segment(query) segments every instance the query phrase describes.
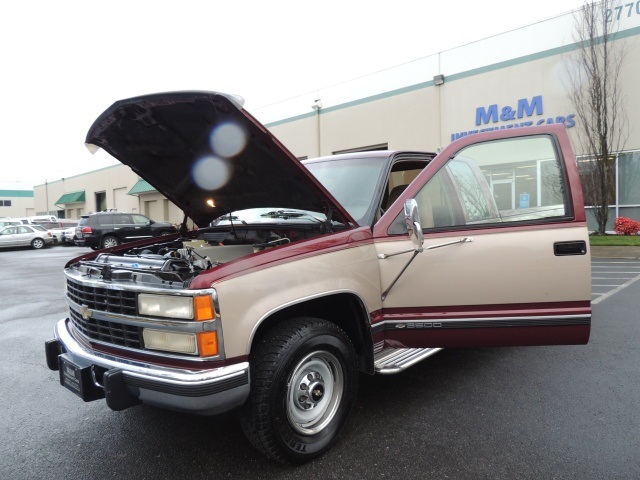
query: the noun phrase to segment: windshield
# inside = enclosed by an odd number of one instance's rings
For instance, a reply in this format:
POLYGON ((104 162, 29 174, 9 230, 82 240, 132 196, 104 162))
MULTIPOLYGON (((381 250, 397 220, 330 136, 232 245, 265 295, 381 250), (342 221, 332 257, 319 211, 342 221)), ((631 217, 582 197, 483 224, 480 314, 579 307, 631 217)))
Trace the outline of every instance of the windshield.
POLYGON ((322 213, 303 210, 292 209, 273 207, 267 207, 265 208, 255 208, 236 211, 218 218, 212 224, 212 226, 236 224, 237 225, 245 224, 280 223, 284 221, 287 223, 324 223, 327 217, 322 213))
POLYGON ((335 160, 329 159, 324 161, 304 163, 311 172, 348 212, 358 223, 362 225, 376 206, 373 201, 376 187, 382 174, 384 158, 344 158, 335 160))

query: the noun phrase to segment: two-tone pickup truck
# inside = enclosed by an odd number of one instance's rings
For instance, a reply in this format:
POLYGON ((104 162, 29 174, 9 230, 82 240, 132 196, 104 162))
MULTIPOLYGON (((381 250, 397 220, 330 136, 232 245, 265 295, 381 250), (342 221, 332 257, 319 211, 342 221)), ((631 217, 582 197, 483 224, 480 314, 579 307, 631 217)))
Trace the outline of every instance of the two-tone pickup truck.
POLYGON ((482 347, 588 343, 591 319, 588 238, 579 174, 566 132, 562 126, 533 127, 468 136, 453 143, 438 154, 410 151, 374 151, 299 161, 232 96, 210 92, 179 92, 144 96, 116 102, 97 119, 87 134, 87 146, 103 149, 128 166, 184 211, 185 220, 180 233, 108 248, 70 260, 64 270, 69 316, 56 324, 54 339, 46 343, 47 366, 59 372, 61 384, 86 401, 104 398, 111 409, 120 410, 142 403, 198 414, 211 415, 237 408, 248 439, 264 454, 281 462, 300 463, 323 453, 335 442, 355 402, 359 374, 395 374, 446 347, 482 347), (187 229, 187 218, 200 228, 187 229))

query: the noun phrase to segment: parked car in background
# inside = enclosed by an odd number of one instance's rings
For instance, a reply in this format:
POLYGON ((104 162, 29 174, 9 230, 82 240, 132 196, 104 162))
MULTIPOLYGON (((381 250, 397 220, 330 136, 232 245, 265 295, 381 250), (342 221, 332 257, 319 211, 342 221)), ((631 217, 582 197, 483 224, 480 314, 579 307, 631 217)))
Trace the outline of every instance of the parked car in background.
POLYGON ((15 225, 3 227, 0 231, 0 247, 9 247, 30 246, 35 249, 39 249, 54 242, 53 234, 42 226, 34 225, 15 225))
POLYGON ((59 220, 56 216, 52 215, 38 215, 36 216, 32 216, 28 217, 29 223, 38 223, 50 221, 51 222, 56 222, 59 220))
POLYGON ((23 223, 18 220, 12 219, 0 219, 0 227, 2 227, 14 225, 19 225, 23 223))
POLYGON ((48 220, 35 220, 31 222, 34 224, 40 225, 47 229, 64 229, 77 226, 78 220, 65 219, 55 220, 56 221, 48 220))
POLYGON ((86 246, 96 249, 113 247, 123 243, 168 234, 177 233, 177 229, 169 222, 156 222, 141 214, 137 214, 108 211, 81 216, 75 231, 74 244, 81 246, 86 246))
MULTIPOLYGON (((54 238, 54 243, 63 243, 62 235, 66 230, 73 229, 72 238, 75 233, 75 228, 78 224, 78 220, 69 219, 47 220, 36 220, 38 219, 32 221, 32 223, 42 226, 46 229, 51 230, 54 238)), ((73 244, 73 239, 71 239, 69 243, 73 244)))
POLYGON ((66 228, 62 230, 61 231, 59 237, 59 243, 65 245, 74 245, 74 241, 76 228, 75 226, 73 227, 66 228))

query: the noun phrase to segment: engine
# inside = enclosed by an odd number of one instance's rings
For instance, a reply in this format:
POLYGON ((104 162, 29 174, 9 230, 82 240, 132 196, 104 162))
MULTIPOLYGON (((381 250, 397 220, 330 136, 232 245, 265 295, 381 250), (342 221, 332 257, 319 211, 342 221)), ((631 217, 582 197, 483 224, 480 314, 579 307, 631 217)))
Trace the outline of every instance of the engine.
POLYGON ((216 227, 202 229, 196 233, 202 244, 197 247, 189 246, 189 242, 180 239, 139 247, 133 247, 123 252, 113 253, 102 253, 92 260, 83 260, 71 267, 84 277, 125 284, 138 285, 165 288, 188 288, 192 280, 202 272, 227 262, 264 250, 287 244, 293 241, 314 237, 320 233, 317 224, 304 224, 279 229, 242 226, 231 229, 216 227))
POLYGON ((128 283, 128 282, 158 286, 184 288, 188 286, 191 280, 201 272, 210 268, 217 264, 202 253, 198 253, 196 249, 192 247, 166 249, 161 253, 153 253, 145 251, 138 253, 129 253, 122 255, 107 253, 101 253, 95 259, 82 261, 74 267, 84 276, 101 278, 101 280, 128 283))

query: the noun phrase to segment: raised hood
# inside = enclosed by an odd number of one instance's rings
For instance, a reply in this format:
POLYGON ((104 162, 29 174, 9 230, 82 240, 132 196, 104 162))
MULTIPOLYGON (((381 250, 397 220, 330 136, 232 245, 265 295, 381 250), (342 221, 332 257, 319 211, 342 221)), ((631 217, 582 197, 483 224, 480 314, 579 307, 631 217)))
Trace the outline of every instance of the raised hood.
POLYGON ((356 224, 347 212, 294 156, 261 124, 242 108, 241 100, 229 95, 213 92, 173 92, 149 95, 118 101, 106 110, 93 124, 87 134, 86 143, 90 150, 100 147, 130 168, 180 208, 200 227, 208 225, 213 219, 230 212, 251 208, 266 207, 299 209, 331 214, 333 220, 356 224))

